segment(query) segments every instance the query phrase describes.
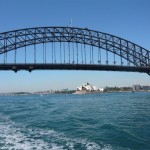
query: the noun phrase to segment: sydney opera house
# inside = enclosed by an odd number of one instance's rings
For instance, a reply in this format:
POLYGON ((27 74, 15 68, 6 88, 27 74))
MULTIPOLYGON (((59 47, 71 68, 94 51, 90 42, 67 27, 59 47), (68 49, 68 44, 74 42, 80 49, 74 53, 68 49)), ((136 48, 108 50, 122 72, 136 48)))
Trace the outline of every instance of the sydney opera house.
POLYGON ((92 93, 103 92, 103 88, 99 89, 95 86, 90 85, 92 84, 86 83, 88 84, 84 84, 78 87, 77 88, 77 89, 75 94, 85 94, 92 93))

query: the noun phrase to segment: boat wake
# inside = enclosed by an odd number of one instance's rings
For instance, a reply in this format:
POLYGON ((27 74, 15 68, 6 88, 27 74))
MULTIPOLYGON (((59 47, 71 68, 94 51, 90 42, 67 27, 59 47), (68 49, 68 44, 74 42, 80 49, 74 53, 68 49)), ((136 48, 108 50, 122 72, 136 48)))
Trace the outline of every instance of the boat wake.
POLYGON ((113 147, 109 145, 106 145, 102 143, 100 145, 94 142, 90 141, 86 139, 76 138, 72 138, 68 137, 62 133, 52 130, 36 128, 33 128, 16 123, 12 121, 12 120, 5 116, 0 114, 0 149, 5 149, 12 150, 10 149, 21 150, 44 150, 42 149, 49 150, 74 150, 78 149, 89 150, 124 150, 124 149, 113 147))

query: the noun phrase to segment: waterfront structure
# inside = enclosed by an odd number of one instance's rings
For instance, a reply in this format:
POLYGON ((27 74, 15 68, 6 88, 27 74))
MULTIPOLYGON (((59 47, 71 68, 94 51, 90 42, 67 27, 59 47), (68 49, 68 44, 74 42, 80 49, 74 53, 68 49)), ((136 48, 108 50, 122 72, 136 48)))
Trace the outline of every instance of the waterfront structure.
POLYGON ((150 91, 150 86, 146 85, 148 86, 141 86, 141 90, 146 91, 150 91))
POLYGON ((0 70, 12 70, 16 72, 20 70, 27 70, 30 72, 33 70, 46 70, 50 69, 52 70, 56 69, 63 70, 96 70, 119 71, 142 72, 150 75, 150 51, 134 43, 119 37, 109 34, 93 30, 87 28, 69 27, 38 27, 34 28, 29 28, 0 33, 0 70), (39 43, 43 48, 38 49, 39 43), (18 52, 23 51, 22 54, 18 52), (31 46, 31 48, 27 47, 31 46))
POLYGON ((76 93, 74 94, 86 94, 90 93, 103 92, 103 88, 99 89, 95 86, 90 85, 92 84, 86 83, 88 84, 82 84, 81 86, 77 87, 76 93))
POLYGON ((141 87, 138 83, 137 85, 133 85, 133 91, 135 91, 139 92, 141 89, 141 87))
POLYGON ((101 92, 104 92, 104 88, 99 88, 100 93, 101 92))

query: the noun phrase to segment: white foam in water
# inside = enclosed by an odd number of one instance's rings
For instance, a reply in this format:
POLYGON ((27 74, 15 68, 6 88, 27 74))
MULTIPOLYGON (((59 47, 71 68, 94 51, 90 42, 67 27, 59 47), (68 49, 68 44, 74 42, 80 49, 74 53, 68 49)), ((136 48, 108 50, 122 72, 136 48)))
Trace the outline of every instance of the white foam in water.
POLYGON ((64 150, 70 149, 71 150, 75 150, 75 146, 78 145, 82 146, 84 149, 89 150, 113 150, 113 148, 112 147, 108 145, 104 146, 104 144, 102 147, 96 143, 85 139, 69 138, 64 135, 64 134, 56 132, 53 130, 49 130, 28 128, 26 127, 15 123, 8 118, 0 114, 0 149, 17 150, 64 150))
POLYGON ((41 139, 37 139, 29 138, 28 135, 29 133, 26 135, 20 131, 22 131, 22 129, 21 127, 17 127, 16 124, 7 118, 4 118, 6 117, 0 115, 0 136, 1 142, 0 140, 0 145, 2 145, 2 147, 0 147, 0 149, 7 149, 12 150, 10 149, 21 150, 34 150, 32 149, 40 150, 47 149, 56 150, 60 149, 61 150, 62 148, 61 146, 57 146, 55 143, 51 143, 51 144, 45 142, 41 139))
MULTIPOLYGON (((85 139, 75 139, 66 137, 64 134, 56 132, 53 130, 45 130, 39 129, 41 130, 37 129, 36 130, 34 129, 35 130, 30 129, 30 134, 31 132, 33 136, 33 134, 37 135, 50 137, 48 138, 52 140, 51 141, 56 143, 60 141, 63 142, 63 145, 66 145, 61 147, 61 150, 62 149, 66 149, 70 148, 68 149, 74 150, 74 146, 77 144, 83 145, 81 146, 86 148, 84 149, 91 150, 101 150, 100 146, 97 144, 93 142, 90 142, 85 139), (64 147, 66 146, 67 147, 67 148, 64 147)), ((58 150, 60 149, 60 147, 57 149, 58 150)))

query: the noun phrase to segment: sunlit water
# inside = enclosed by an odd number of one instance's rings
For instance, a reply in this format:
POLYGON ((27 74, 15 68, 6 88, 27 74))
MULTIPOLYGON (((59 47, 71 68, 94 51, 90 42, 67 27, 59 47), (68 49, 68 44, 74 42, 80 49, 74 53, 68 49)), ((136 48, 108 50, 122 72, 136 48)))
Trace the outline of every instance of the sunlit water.
POLYGON ((64 150, 150 150, 150 93, 107 93, 107 94, 63 95, 47 95, 39 96, 41 95, 19 96, 0 96, 0 149, 3 150, 64 150))

